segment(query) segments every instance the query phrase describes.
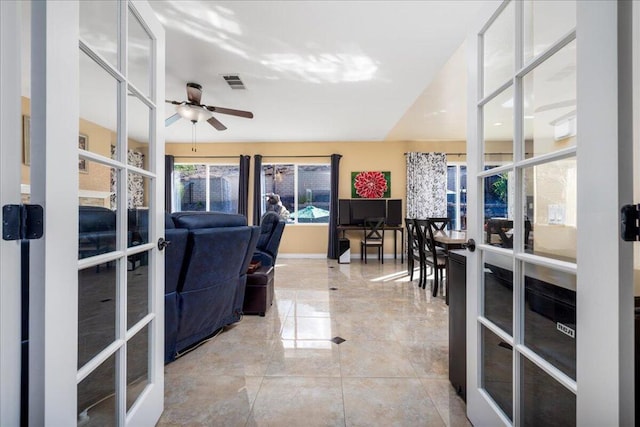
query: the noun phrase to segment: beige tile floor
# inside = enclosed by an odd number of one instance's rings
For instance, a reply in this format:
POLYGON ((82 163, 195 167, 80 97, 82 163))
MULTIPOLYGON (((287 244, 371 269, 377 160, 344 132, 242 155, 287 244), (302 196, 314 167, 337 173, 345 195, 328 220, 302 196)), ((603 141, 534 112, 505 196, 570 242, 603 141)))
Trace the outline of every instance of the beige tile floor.
POLYGON ((468 426, 464 402, 456 396, 448 380, 448 313, 443 297, 432 298, 429 291, 417 287, 417 273, 413 283, 408 280, 405 264, 389 260, 383 265, 373 262, 366 265, 356 261, 346 265, 327 260, 281 258, 276 268, 274 305, 265 317, 249 316, 198 348, 165 367, 165 409, 158 426, 468 426), (339 345, 329 340, 337 336, 347 340, 339 345))

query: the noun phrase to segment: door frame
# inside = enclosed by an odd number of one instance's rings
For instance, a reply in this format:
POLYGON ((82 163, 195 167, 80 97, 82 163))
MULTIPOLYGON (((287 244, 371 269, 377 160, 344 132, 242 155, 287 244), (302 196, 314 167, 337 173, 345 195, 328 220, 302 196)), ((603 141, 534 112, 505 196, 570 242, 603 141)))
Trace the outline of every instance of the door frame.
MULTIPOLYGON (((632 135, 631 66, 631 2, 604 1, 577 2, 577 102, 579 143, 576 156, 578 160, 578 198, 577 271, 577 322, 578 338, 576 343, 577 389, 577 425, 634 425, 633 351, 633 267, 631 246, 619 238, 620 206, 632 202, 633 158, 631 139, 632 135), (597 173, 603 171, 616 171, 609 174, 597 173)), ((468 418, 476 425, 511 425, 481 387, 480 365, 481 349, 480 323, 477 318, 482 314, 481 261, 478 251, 469 254, 467 268, 467 350, 468 418)), ((481 213, 478 175, 481 171, 482 113, 477 103, 481 98, 481 46, 478 36, 480 29, 468 37, 468 85, 468 210, 474 217, 468 223, 468 235, 482 243, 483 219, 481 213)), ((514 402, 519 393, 516 361, 514 365, 514 402)), ((514 412, 514 423, 519 424, 520 420, 517 407, 514 412)), ((514 298, 520 300, 520 295, 514 283, 514 298)), ((498 9, 505 7, 506 1, 498 9)))
MULTIPOLYGON (((20 204, 21 130, 21 85, 20 16, 21 6, 19 2, 0 2, 0 91, 2 95, 0 102, 0 206, 11 204, 20 204)), ((0 239, 0 338, 0 425, 20 425, 21 387, 21 285, 20 258, 20 240, 6 241, 0 239)))

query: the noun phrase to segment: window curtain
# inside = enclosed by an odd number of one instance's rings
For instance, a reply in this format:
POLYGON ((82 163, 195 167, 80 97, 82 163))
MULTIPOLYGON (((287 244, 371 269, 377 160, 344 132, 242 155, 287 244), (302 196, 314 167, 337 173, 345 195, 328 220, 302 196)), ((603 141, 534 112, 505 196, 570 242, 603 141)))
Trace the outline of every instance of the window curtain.
POLYGON ((260 225, 260 221, 262 214, 262 201, 261 186, 262 164, 262 155, 254 155, 254 180, 253 187, 254 191, 253 198, 253 225, 260 225))
POLYGON ((447 170, 446 155, 443 153, 425 153, 411 152, 406 154, 407 180, 407 189, 406 193, 407 201, 407 217, 421 219, 432 217, 447 217, 447 211, 446 187, 447 183, 447 170))
POLYGON ((172 193, 173 179, 173 174, 174 170, 175 158, 173 155, 165 155, 165 210, 168 214, 172 212, 172 199, 173 191, 172 193))
POLYGON ((240 155, 239 162, 239 178, 238 201, 238 213, 243 215, 248 218, 248 203, 249 181, 250 156, 246 155, 240 155))
POLYGON ((329 201, 330 213, 327 257, 330 259, 339 259, 339 243, 337 227, 338 219, 338 207, 339 185, 339 164, 342 156, 338 154, 331 154, 330 199, 329 201))

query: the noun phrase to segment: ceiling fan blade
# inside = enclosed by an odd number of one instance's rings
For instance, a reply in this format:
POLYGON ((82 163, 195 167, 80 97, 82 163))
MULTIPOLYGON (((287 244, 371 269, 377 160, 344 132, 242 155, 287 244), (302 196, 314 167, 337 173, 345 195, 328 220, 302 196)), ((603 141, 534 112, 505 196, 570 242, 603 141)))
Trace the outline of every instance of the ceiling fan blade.
POLYGON ((189 102, 199 105, 200 105, 201 101, 202 90, 202 86, 196 83, 187 83, 187 94, 189 102))
POLYGON ((226 130, 227 129, 225 125, 224 125, 214 117, 212 117, 208 119, 207 122, 215 128, 220 131, 226 130))
POLYGON ((212 106, 205 106, 209 111, 224 114, 236 116, 241 117, 252 119, 254 116, 252 112, 232 109, 212 106))
POLYGON ((180 102, 171 100, 165 100, 166 103, 169 103, 175 105, 179 105, 183 103, 184 102, 180 102))
POLYGON ((165 120, 165 127, 168 127, 182 117, 177 113, 176 113, 165 120))

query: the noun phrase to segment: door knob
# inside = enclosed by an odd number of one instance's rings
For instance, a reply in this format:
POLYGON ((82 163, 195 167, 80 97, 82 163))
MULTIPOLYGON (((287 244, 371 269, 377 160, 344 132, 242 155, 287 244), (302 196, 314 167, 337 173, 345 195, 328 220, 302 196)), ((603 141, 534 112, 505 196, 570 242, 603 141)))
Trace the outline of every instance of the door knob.
POLYGON ((166 241, 163 237, 159 238, 157 246, 160 251, 164 250, 165 248, 171 244, 171 241, 166 241))
POLYGON ((474 239, 469 239, 464 246, 465 246, 465 248, 471 252, 474 252, 476 248, 476 243, 474 239))

